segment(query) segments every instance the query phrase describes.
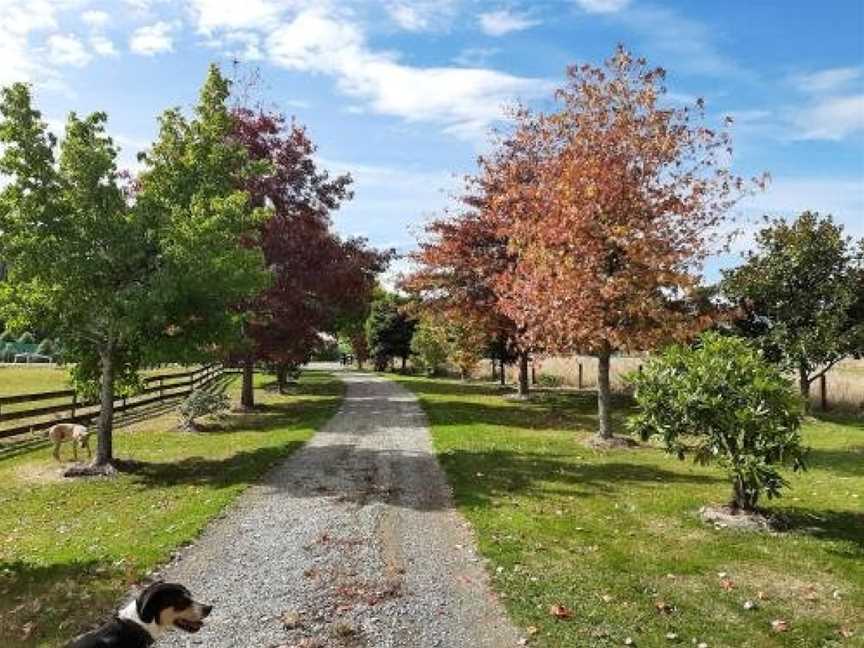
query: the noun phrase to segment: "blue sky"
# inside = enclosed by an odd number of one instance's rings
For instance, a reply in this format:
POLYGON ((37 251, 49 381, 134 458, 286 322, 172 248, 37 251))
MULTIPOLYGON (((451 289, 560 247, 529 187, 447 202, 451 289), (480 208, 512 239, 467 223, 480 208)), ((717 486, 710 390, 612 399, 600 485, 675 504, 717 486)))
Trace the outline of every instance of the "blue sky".
MULTIPOLYGON (((773 176, 772 188, 735 209, 745 227, 760 213, 789 215, 807 208, 832 213, 856 236, 864 236, 864 1, 773 0, 714 2, 667 2, 640 0, 552 0, 545 2, 454 0, 307 1, 301 0, 0 0, 0 86, 21 79, 34 83, 39 106, 54 126, 70 111, 106 110, 125 165, 154 137, 157 115, 168 106, 190 106, 210 60, 230 67, 234 58, 261 69, 263 99, 307 125, 326 167, 354 174, 356 198, 335 217, 341 233, 366 236, 375 244, 409 250, 423 221, 442 209, 456 185, 455 175, 470 171, 504 105, 518 99, 538 108, 551 107, 550 94, 569 62, 601 62, 619 42, 667 69, 671 102, 705 98, 713 119, 728 114, 736 119, 734 168, 745 175, 767 171, 773 176)), ((749 244, 746 234, 736 244, 739 252, 749 244)), ((712 262, 709 275, 729 258, 712 262)))

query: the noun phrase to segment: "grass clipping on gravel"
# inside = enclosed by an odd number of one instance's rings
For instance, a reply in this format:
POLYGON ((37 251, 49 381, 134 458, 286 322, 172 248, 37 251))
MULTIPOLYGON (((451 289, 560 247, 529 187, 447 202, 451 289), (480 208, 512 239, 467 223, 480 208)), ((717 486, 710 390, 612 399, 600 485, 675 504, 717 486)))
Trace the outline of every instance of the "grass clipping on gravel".
MULTIPOLYGON (((233 415, 218 425, 204 426, 199 433, 180 432, 175 412, 115 432, 115 455, 120 459, 135 459, 136 471, 109 479, 63 479, 47 445, 16 454, 8 449, 0 453, 0 646, 58 646, 105 616, 116 604, 128 586, 169 558, 172 551, 197 537, 204 525, 269 468, 297 448, 334 414, 342 397, 342 384, 327 374, 306 371, 291 395, 278 395, 275 391, 260 389, 255 393, 262 407, 253 413, 233 415)), ((273 382, 270 377, 257 375, 258 388, 273 382)), ((230 388, 236 401, 237 380, 230 388)), ((68 457, 69 449, 64 445, 61 456, 68 457)))
POLYGON ((782 534, 745 532, 708 526, 697 517, 700 506, 727 501, 730 485, 722 471, 682 462, 652 447, 629 450, 594 451, 583 445, 596 423, 593 394, 549 396, 522 402, 504 400, 493 386, 413 378, 398 379, 418 394, 430 420, 435 447, 454 491, 457 506, 475 528, 481 553, 490 560, 491 582, 531 646, 552 647, 659 646, 758 647, 864 646, 864 423, 860 420, 810 421, 804 427, 804 443, 813 447, 808 473, 787 475, 792 486, 782 499, 766 503, 769 511, 786 519, 789 529, 782 534))

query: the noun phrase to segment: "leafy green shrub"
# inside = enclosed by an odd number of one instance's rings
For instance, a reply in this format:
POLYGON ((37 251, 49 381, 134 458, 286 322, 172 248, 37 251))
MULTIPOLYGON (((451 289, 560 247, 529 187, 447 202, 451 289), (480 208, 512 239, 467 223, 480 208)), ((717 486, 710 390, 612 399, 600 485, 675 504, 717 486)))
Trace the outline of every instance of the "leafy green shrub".
POLYGON ((430 316, 422 318, 416 328, 410 344, 413 362, 416 366, 430 375, 435 375, 442 364, 446 361, 448 352, 448 345, 446 325, 430 316))
POLYGON ((28 332, 24 332, 17 340, 18 344, 24 345, 35 344, 35 339, 32 333, 28 332))
POLYGON ((545 374, 540 374, 537 378, 537 384, 542 387, 553 388, 557 388, 563 386, 563 378, 559 376, 555 375, 545 374))
POLYGON ((773 366, 767 363, 757 351, 742 339, 710 333, 702 336, 697 347, 674 346, 649 361, 641 372, 629 376, 640 411, 628 421, 628 427, 646 439, 653 435, 662 436, 667 450, 682 459, 690 453, 700 465, 715 461, 728 471, 733 484, 733 497, 730 505, 733 511, 753 512, 762 493, 769 498, 777 497, 787 483, 778 471, 779 465, 790 465, 794 470, 803 469, 805 449, 801 447, 800 428, 803 407, 790 382, 773 366))
POLYGON ((178 410, 182 426, 192 430, 197 429, 197 420, 202 417, 221 414, 228 410, 230 406, 229 396, 221 392, 217 393, 201 389, 192 391, 180 405, 178 410))
POLYGON ((48 337, 40 342, 35 351, 38 354, 46 356, 52 356, 55 350, 54 343, 48 337))
POLYGON ((16 340, 11 330, 5 329, 0 335, 0 348, 3 348, 6 343, 13 342, 16 340))

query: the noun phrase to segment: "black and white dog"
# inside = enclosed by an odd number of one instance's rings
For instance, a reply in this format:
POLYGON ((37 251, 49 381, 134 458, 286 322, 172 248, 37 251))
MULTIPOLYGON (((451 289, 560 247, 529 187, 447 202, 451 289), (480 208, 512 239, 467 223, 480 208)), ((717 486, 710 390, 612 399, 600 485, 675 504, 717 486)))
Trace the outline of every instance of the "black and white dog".
POLYGON ((195 601, 188 590, 180 584, 157 582, 150 585, 116 615, 112 620, 101 627, 72 641, 66 648, 145 648, 152 645, 162 634, 175 627, 190 633, 195 633, 203 626, 203 619, 210 614, 212 607, 195 601))

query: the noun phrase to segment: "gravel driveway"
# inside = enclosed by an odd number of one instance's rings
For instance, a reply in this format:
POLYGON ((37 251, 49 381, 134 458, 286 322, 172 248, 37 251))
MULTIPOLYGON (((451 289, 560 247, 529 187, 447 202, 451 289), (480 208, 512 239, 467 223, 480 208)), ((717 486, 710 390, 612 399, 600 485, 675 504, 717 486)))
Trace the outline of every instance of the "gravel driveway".
POLYGON ((379 647, 384 648, 505 648, 519 645, 519 636, 489 589, 484 569, 474 550, 472 533, 463 518, 453 509, 445 479, 432 451, 426 420, 414 396, 400 385, 368 374, 346 372, 347 394, 341 410, 311 441, 270 474, 264 483, 247 491, 230 510, 161 573, 161 577, 187 584, 196 596, 216 606, 206 628, 194 636, 173 632, 158 645, 251 648, 379 647))

